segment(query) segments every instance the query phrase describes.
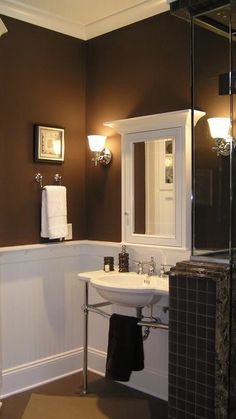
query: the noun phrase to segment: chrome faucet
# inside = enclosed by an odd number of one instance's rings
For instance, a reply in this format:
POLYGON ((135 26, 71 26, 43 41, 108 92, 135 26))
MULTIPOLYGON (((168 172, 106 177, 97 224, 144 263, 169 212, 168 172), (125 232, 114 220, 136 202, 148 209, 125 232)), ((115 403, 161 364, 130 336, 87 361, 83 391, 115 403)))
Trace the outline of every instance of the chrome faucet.
POLYGON ((143 265, 147 265, 148 266, 148 270, 147 275, 149 276, 153 276, 155 274, 156 268, 156 264, 154 260, 154 256, 153 258, 152 256, 150 261, 147 261, 143 262, 143 265))
POLYGON ((137 273, 140 274, 140 275, 145 273, 144 271, 144 267, 145 265, 149 267, 148 268, 147 275, 150 276, 154 275, 156 270, 156 264, 153 257, 151 257, 150 261, 134 261, 134 263, 138 266, 137 273))

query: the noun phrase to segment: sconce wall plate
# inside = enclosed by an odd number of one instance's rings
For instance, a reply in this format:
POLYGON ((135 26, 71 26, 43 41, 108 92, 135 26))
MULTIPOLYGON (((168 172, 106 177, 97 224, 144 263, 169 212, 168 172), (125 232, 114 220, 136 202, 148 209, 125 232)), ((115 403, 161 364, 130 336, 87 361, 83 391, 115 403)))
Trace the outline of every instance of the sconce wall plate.
POLYGON ((211 148, 214 152, 215 150, 217 154, 217 156, 223 155, 221 156, 229 156, 231 147, 231 142, 232 140, 232 148, 233 150, 235 146, 234 139, 232 139, 229 141, 224 140, 226 139, 220 138, 215 138, 214 141, 215 139, 216 146, 211 148))
POLYGON ((221 156, 229 156, 231 150, 234 150, 235 146, 235 139, 230 135, 229 134, 231 127, 231 122, 230 118, 221 117, 217 117, 213 118, 210 118, 207 120, 209 125, 210 133, 215 142, 215 146, 211 149, 215 152, 216 150, 217 156, 223 155, 221 156))
POLYGON ((112 158, 112 154, 110 150, 108 148, 104 148, 100 153, 99 159, 98 160, 100 165, 106 166, 107 165, 111 162, 112 158))
POLYGON ((111 151, 107 148, 104 148, 102 151, 94 152, 94 157, 92 158, 92 162, 93 160, 95 166, 99 166, 97 165, 99 164, 103 166, 108 166, 112 159, 112 155, 111 151))

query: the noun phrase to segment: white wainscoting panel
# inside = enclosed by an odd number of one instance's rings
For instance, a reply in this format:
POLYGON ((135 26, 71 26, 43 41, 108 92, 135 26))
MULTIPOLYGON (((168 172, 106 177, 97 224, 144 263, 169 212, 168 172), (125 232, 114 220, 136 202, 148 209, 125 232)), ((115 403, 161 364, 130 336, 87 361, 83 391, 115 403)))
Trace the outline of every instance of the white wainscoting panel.
MULTIPOLYGON (((77 274, 84 271, 95 270, 103 268, 103 256, 114 256, 116 265, 121 247, 120 243, 95 242, 90 241, 74 241, 54 244, 21 246, 12 248, 0 248, 1 302, 1 341, 2 363, 2 386, 1 393, 2 397, 9 395, 82 369, 83 363, 83 313, 81 308, 84 302, 84 284, 77 279, 77 274)), ((125 384, 164 399, 168 399, 168 332, 152 329, 149 338, 144 342, 145 352, 145 371, 133 373, 130 382, 125 384)), ((89 313, 89 369, 94 370, 103 376, 105 368, 109 321, 95 313, 89 313)), ((132 261, 136 259, 147 260, 154 255, 159 270, 161 263, 172 264, 189 257, 189 253, 181 250, 135 245, 127 245, 132 269, 132 261)), ((112 306, 107 308, 108 313, 116 312, 122 314, 135 315, 135 309, 125 309, 121 307, 112 306)), ((103 301, 91 287, 90 292, 90 303, 103 301)), ((155 307, 155 314, 162 317, 163 321, 168 321, 168 315, 162 313, 159 309, 155 307)))
POLYGON ((83 285, 76 279, 80 264, 79 245, 70 243, 70 245, 57 244, 41 246, 34 246, 17 250, 5 250, 1 252, 1 341, 3 378, 2 395, 9 394, 68 373, 81 368, 81 356, 77 356, 81 351, 83 339, 82 314, 81 307, 83 303, 83 285), (75 358, 79 362, 76 366, 75 358))

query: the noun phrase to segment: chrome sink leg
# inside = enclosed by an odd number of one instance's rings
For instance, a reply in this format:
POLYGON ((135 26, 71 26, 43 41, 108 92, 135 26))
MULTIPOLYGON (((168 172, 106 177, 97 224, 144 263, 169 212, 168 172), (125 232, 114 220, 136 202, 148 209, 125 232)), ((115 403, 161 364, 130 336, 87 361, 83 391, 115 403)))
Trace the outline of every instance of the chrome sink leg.
MULTIPOLYGON (((143 316, 142 311, 143 307, 137 307, 136 310, 136 315, 138 319, 142 320, 143 318, 143 316)), ((150 333, 150 329, 147 325, 144 329, 144 332, 142 336, 143 340, 143 341, 147 339, 150 333)))
POLYGON ((82 396, 87 394, 87 385, 88 365, 88 282, 85 282, 85 303, 83 307, 84 317, 84 329, 83 334, 84 332, 83 352, 83 388, 81 392, 82 396))

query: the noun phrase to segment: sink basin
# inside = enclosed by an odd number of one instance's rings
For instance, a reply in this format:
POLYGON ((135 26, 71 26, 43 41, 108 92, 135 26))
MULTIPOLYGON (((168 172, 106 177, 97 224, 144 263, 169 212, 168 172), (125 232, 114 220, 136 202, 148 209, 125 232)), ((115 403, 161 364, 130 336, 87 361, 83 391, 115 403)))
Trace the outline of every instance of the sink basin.
POLYGON ((124 273, 110 272, 97 277, 90 279, 90 283, 103 298, 115 304, 132 307, 142 307, 157 303, 162 306, 169 306, 169 284, 168 277, 162 277, 156 276, 147 277, 147 275, 142 275, 132 272, 124 273))

